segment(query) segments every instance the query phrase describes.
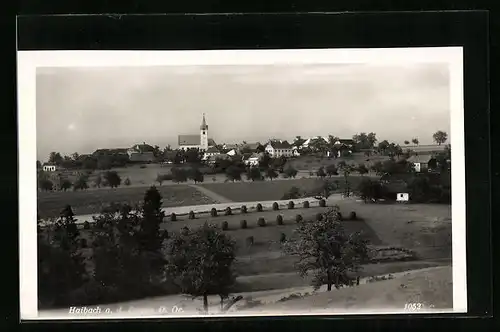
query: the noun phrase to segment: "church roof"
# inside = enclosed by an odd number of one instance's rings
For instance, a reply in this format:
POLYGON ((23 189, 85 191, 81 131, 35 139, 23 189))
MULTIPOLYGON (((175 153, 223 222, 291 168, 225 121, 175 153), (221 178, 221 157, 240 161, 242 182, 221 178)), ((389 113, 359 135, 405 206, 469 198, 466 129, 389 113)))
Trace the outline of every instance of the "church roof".
MULTIPOLYGON (((200 145, 201 143, 201 138, 199 134, 197 135, 179 135, 178 138, 178 145, 181 146, 185 146, 200 145)), ((208 138, 208 146, 214 146, 216 145, 215 141, 211 138, 208 138)))
POLYGON ((178 144, 179 146, 194 145, 200 145, 201 141, 200 139, 200 135, 179 135, 178 138, 178 144))
POLYGON ((291 145, 287 142, 289 141, 274 141, 272 140, 268 143, 275 149, 291 149, 291 145))

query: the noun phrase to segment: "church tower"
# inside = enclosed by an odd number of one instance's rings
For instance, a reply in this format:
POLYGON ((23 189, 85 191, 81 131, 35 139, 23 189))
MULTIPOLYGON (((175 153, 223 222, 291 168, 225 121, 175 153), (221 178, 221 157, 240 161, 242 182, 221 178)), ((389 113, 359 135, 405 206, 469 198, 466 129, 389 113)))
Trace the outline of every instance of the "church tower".
POLYGON ((208 148, 208 127, 206 123, 205 114, 203 114, 203 118, 202 123, 200 127, 200 149, 205 150, 209 149, 208 148))

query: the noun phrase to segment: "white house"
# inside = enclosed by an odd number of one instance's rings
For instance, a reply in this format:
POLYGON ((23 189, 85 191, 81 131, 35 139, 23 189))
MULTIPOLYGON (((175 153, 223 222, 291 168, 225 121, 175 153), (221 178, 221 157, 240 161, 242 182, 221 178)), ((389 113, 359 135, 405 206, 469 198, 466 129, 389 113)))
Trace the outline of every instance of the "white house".
POLYGON ((262 155, 257 153, 253 153, 248 159, 244 161, 245 165, 250 166, 258 166, 261 159, 262 155))
POLYGON ((49 163, 45 163, 42 167, 43 171, 48 172, 53 172, 57 170, 57 166, 53 164, 49 163))
POLYGON ((397 193, 396 197, 396 201, 399 202, 408 202, 409 200, 409 194, 407 193, 397 193))
POLYGON ((298 152, 298 147, 294 146, 292 148, 292 156, 297 157, 301 156, 300 155, 299 150, 298 152))
POLYGON ((286 141, 276 140, 272 140, 266 145, 265 150, 272 157, 279 157, 283 156, 287 157, 291 157, 293 154, 292 146, 286 141))
POLYGON ((185 150, 190 149, 198 149, 202 151, 208 150, 208 148, 216 145, 214 140, 208 137, 208 126, 205 119, 205 113, 203 115, 202 123, 200 127, 200 133, 197 135, 178 135, 178 141, 179 149, 185 150))

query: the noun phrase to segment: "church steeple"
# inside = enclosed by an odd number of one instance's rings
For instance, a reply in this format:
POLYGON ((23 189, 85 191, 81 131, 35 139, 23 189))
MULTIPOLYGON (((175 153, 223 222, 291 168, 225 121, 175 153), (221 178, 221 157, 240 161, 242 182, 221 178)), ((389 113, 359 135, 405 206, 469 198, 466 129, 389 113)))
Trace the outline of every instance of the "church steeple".
POLYGON ((207 126, 205 117, 205 113, 203 113, 203 118, 202 123, 200 127, 201 130, 208 130, 208 126, 207 126))

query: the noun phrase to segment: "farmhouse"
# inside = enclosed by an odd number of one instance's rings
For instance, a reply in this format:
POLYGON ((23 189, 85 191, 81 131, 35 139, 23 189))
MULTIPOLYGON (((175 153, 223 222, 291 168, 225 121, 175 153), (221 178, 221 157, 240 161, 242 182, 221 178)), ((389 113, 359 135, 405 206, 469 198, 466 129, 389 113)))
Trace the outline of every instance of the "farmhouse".
POLYGON ((195 135, 178 135, 178 141, 179 149, 185 150, 190 149, 198 149, 201 151, 206 151, 210 147, 212 147, 216 145, 214 140, 212 138, 208 138, 208 126, 206 123, 205 114, 203 114, 202 124, 200 126, 200 133, 195 135))
POLYGON ((245 165, 252 166, 258 166, 260 161, 262 157, 262 153, 253 153, 249 158, 244 161, 245 165))
POLYGON ((56 165, 52 163, 44 163, 42 167, 43 171, 48 172, 54 172, 58 169, 56 165))
POLYGON ((292 155, 292 147, 287 141, 275 140, 270 140, 268 144, 266 145, 265 150, 272 157, 282 157, 280 156, 291 157, 292 155))
POLYGON ((329 141, 327 137, 323 137, 320 136, 316 137, 315 137, 307 139, 301 146, 303 148, 313 147, 316 143, 317 144, 318 139, 320 139, 324 140, 325 143, 328 143, 329 141))
POLYGON ((220 154, 220 153, 219 149, 214 146, 211 147, 210 147, 204 152, 203 156, 203 160, 208 160, 210 157, 215 156, 220 154))

